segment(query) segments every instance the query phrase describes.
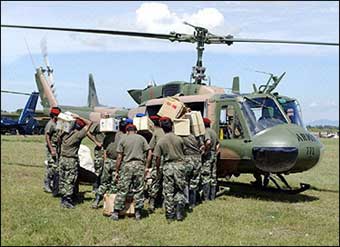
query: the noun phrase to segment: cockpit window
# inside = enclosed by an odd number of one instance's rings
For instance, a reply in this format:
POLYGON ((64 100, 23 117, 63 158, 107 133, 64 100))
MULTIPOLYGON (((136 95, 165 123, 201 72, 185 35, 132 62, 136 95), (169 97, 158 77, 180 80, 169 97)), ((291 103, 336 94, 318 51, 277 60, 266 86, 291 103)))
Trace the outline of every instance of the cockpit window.
POLYGON ((279 98, 278 101, 282 106, 283 107, 286 114, 290 120, 292 124, 296 124, 304 128, 304 126, 301 115, 301 110, 297 101, 295 100, 289 100, 289 101, 283 98, 279 98))
POLYGON ((280 111, 278 106, 276 105, 275 101, 270 98, 254 98, 250 99, 245 97, 243 102, 240 103, 242 111, 248 123, 250 131, 254 135, 263 130, 283 123, 287 123, 287 121, 284 117, 280 111))

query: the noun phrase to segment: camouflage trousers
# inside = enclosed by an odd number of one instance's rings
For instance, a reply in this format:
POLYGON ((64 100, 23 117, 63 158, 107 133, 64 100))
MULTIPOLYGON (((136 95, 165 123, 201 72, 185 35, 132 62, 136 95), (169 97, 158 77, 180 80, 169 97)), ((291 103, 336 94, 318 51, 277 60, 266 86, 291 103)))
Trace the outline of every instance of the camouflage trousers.
POLYGON ((156 163, 156 157, 154 157, 153 160, 153 164, 151 172, 151 176, 152 182, 148 192, 150 198, 157 198, 160 193, 162 193, 163 172, 163 162, 161 159, 160 170, 159 174, 157 176, 157 171, 155 163, 156 163))
MULTIPOLYGON (((50 151, 49 150, 47 146, 46 149, 46 155, 47 163, 45 163, 45 177, 44 181, 52 181, 54 174, 58 172, 58 163, 57 158, 52 156, 50 151)), ((52 147, 56 148, 55 144, 54 146, 53 144, 52 147)))
POLYGON ((94 152, 94 167, 96 175, 100 177, 101 176, 104 165, 104 151, 101 149, 97 149, 99 148, 95 147, 94 152))
POLYGON ((202 168, 201 169, 201 181, 202 185, 209 184, 212 186, 217 186, 217 176, 216 172, 217 158, 216 153, 213 151, 211 151, 209 152, 203 156, 202 168))
POLYGON ((100 183, 99 188, 98 188, 96 193, 102 196, 107 192, 111 194, 112 193, 117 193, 117 185, 115 180, 114 177, 116 169, 116 160, 108 158, 106 158, 105 162, 104 160, 104 165, 100 179, 100 183))
POLYGON ((188 155, 185 157, 186 161, 186 167, 187 171, 186 176, 188 184, 190 190, 194 190, 198 189, 199 184, 200 180, 200 176, 202 165, 202 159, 201 155, 188 155))
POLYGON ((77 158, 73 158, 65 157, 61 156, 59 163, 59 174, 60 178, 59 185, 59 191, 61 195, 66 197, 68 196, 72 196, 76 191, 77 193, 77 188, 78 184, 77 184, 79 168, 79 159, 77 158))
POLYGON ((123 210, 125 206, 126 197, 130 190, 133 194, 135 202, 135 209, 142 209, 144 205, 144 182, 145 162, 138 160, 134 160, 122 164, 119 174, 119 178, 117 186, 117 194, 115 199, 115 203, 114 210, 123 210))
POLYGON ((185 205, 186 201, 185 193, 184 192, 187 185, 186 175, 187 171, 185 161, 176 161, 174 162, 165 162, 163 168, 163 189, 164 203, 166 211, 166 215, 171 217, 175 215, 175 205, 180 204, 185 205))

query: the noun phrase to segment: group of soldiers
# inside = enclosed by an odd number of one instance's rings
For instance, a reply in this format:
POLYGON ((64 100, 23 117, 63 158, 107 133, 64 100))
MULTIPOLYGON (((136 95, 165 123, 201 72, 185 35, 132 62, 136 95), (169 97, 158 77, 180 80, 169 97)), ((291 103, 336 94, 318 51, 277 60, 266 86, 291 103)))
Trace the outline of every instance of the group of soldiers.
POLYGON ((111 216, 111 220, 119 220, 120 211, 124 210, 127 196, 133 195, 135 207, 135 219, 140 221, 146 197, 150 214, 157 208, 163 206, 165 210, 165 217, 170 222, 174 220, 183 220, 186 210, 192 211, 198 203, 207 200, 215 200, 217 184, 216 170, 217 156, 219 150, 219 143, 217 135, 210 127, 210 119, 203 118, 206 129, 204 135, 196 137, 194 135, 184 136, 175 135, 173 131, 173 123, 169 117, 148 116, 154 122, 154 128, 150 142, 139 132, 131 119, 121 119, 118 132, 100 132, 99 123, 94 123, 75 114, 71 115, 76 119, 73 129, 68 133, 56 130, 57 117, 60 112, 59 107, 53 107, 50 112, 51 119, 46 126, 45 131, 47 155, 47 162, 44 188, 46 192, 52 192, 54 196, 61 196, 61 206, 68 208, 74 208, 76 203, 79 190, 78 174, 79 168, 79 161, 78 152, 82 140, 87 136, 95 143, 94 154, 95 172, 98 178, 94 185, 95 199, 91 207, 97 209, 105 194, 116 194, 113 211, 111 216))

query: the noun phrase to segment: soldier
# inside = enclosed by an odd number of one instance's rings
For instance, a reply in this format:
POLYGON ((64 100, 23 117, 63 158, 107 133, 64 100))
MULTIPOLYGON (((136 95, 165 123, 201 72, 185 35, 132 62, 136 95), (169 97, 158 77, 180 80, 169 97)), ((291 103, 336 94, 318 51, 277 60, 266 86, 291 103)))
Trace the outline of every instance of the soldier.
MULTIPOLYGON (((158 175, 157 177, 156 162, 156 158, 154 155, 152 161, 152 166, 151 177, 152 181, 151 185, 149 189, 149 210, 150 212, 154 212, 155 208, 155 203, 156 199, 160 197, 162 193, 162 188, 163 176, 162 167, 163 169, 162 162, 161 162, 158 175)), ((150 116, 150 119, 153 121, 154 125, 154 129, 152 137, 149 144, 152 151, 153 151, 155 147, 158 142, 165 134, 159 123, 159 117, 157 116, 150 116)))
POLYGON ((217 179, 216 169, 217 159, 217 154, 219 150, 219 143, 217 135, 214 130, 213 131, 210 127, 211 120, 207 118, 203 118, 206 130, 205 131, 205 152, 202 158, 203 162, 201 172, 202 183, 203 193, 203 200, 214 200, 216 195, 217 179))
POLYGON ((200 180, 200 175, 202 164, 202 152, 204 152, 204 144, 202 138, 198 137, 196 138, 194 135, 190 134, 191 135, 182 137, 184 144, 184 152, 186 161, 188 189, 189 190, 188 194, 189 209, 191 210, 195 207, 196 203, 196 195, 198 191, 198 188, 200 180))
MULTIPOLYGON (((47 160, 46 167, 44 183, 44 191, 50 193, 52 192, 53 180, 56 181, 58 174, 57 164, 58 160, 57 155, 58 157, 58 149, 57 151, 58 143, 58 132, 56 128, 57 117, 61 111, 59 107, 52 107, 50 111, 50 119, 48 123, 46 124, 45 129, 46 151, 46 156, 47 160)), ((55 183, 54 188, 56 185, 55 183)))
POLYGON ((120 129, 117 133, 111 132, 107 132, 104 139, 103 143, 104 153, 104 166, 103 171, 101 177, 101 183, 96 193, 96 197, 94 203, 92 204, 92 208, 97 209, 101 200, 106 192, 113 193, 117 193, 117 184, 114 178, 116 167, 117 152, 116 151, 118 144, 122 138, 126 133, 122 131, 125 126, 126 122, 123 120, 121 120, 120 125, 120 129))
POLYGON ((120 141, 116 150, 118 154, 117 161, 117 165, 115 175, 115 180, 118 180, 118 192, 115 199, 114 210, 111 219, 115 220, 119 220, 119 212, 125 208, 126 196, 130 190, 134 192, 135 208, 135 220, 141 220, 141 214, 144 204, 144 197, 143 193, 144 183, 144 178, 146 170, 145 163, 145 153, 148 152, 146 162, 148 167, 151 160, 152 153, 148 144, 144 137, 138 135, 136 126, 132 124, 128 124, 126 127, 127 133, 120 141), (124 163, 121 168, 121 162, 123 158, 124 163))
MULTIPOLYGON (((100 185, 100 179, 102 172, 104 164, 104 153, 102 145, 103 145, 103 141, 105 136, 104 133, 100 132, 100 127, 99 123, 93 123, 87 134, 87 135, 92 142, 96 145, 94 149, 94 166, 95 172, 97 176, 96 182, 93 185, 93 191, 95 192, 98 188, 100 185)), ((102 117, 107 118, 105 117, 109 117, 109 115, 104 113, 102 117)))
POLYGON ((184 191, 187 184, 186 181, 186 170, 184 152, 183 154, 184 146, 183 139, 172 132, 172 127, 173 125, 171 119, 163 116, 160 120, 160 124, 166 134, 159 140, 154 149, 154 154, 156 157, 156 164, 157 174, 160 175, 160 168, 161 158, 162 156, 164 161, 163 168, 163 189, 164 201, 166 212, 166 219, 170 222, 174 220, 175 218, 180 221, 184 219, 185 196, 184 191))
POLYGON ((79 116, 76 114, 71 114, 76 120, 73 128, 69 134, 65 132, 61 135, 60 139, 61 143, 61 154, 59 166, 60 166, 60 191, 62 195, 61 202, 61 206, 68 208, 74 208, 74 198, 76 195, 78 188, 77 180, 78 178, 79 160, 78 153, 81 142, 86 136, 88 130, 91 126, 92 122, 79 116))

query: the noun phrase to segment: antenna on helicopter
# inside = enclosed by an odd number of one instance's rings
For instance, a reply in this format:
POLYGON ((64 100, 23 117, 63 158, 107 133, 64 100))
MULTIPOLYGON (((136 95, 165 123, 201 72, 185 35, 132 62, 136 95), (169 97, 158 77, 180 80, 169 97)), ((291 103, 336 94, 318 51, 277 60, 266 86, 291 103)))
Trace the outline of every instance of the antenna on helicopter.
POLYGON ((28 45, 28 43, 25 37, 24 39, 25 43, 30 56, 32 64, 35 70, 36 67, 32 56, 32 55, 28 45))

